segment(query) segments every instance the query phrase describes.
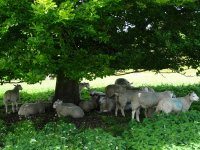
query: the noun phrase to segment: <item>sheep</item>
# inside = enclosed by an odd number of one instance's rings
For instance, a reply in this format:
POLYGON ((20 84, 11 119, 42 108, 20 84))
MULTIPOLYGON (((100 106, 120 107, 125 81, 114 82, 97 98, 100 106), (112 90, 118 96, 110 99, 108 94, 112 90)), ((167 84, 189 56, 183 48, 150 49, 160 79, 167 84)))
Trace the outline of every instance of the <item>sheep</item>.
POLYGON ((126 88, 131 88, 131 83, 127 80, 123 78, 119 78, 115 80, 115 84, 118 85, 120 85, 126 88))
POLYGON ((148 88, 146 87, 142 88, 138 88, 128 89, 124 92, 118 93, 116 91, 115 95, 116 107, 115 112, 115 116, 117 116, 118 110, 119 109, 120 109, 123 116, 125 116, 124 110, 125 108, 128 109, 125 107, 129 107, 127 105, 127 103, 131 102, 132 97, 133 93, 141 91, 142 92, 148 92, 148 88))
POLYGON ((7 90, 4 94, 3 98, 3 102, 5 106, 6 115, 8 112, 8 103, 11 102, 12 104, 12 110, 14 114, 15 110, 14 104, 16 107, 16 111, 18 111, 18 102, 20 98, 19 91, 20 90, 22 90, 22 86, 18 84, 17 85, 13 85, 15 86, 14 89, 10 90, 7 90))
POLYGON ((81 83, 79 83, 79 91, 81 91, 85 86, 89 91, 90 87, 90 84, 85 82, 81 83))
MULTIPOLYGON (((101 97, 99 101, 100 101, 100 112, 109 112, 113 111, 116 107, 116 104, 115 99, 106 97, 101 97)), ((123 109, 128 110, 132 109, 131 108, 131 105, 130 104, 126 104, 125 108, 123 109)))
POLYGON ((179 112, 183 112, 188 111, 188 110, 190 107, 193 101, 198 101, 199 99, 199 97, 195 94, 197 93, 193 92, 189 94, 184 97, 172 98, 165 98, 160 101, 159 102, 156 108, 156 112, 162 111, 167 114, 174 112, 175 113, 179 112))
POLYGON ((115 93, 124 93, 126 90, 126 88, 117 84, 111 84, 107 86, 106 85, 105 91, 106 97, 110 98, 115 97, 115 93))
POLYGON ((65 116, 69 116, 73 118, 80 118, 84 117, 84 111, 78 106, 72 103, 63 103, 63 101, 58 99, 58 100, 53 103, 53 108, 56 109, 56 110, 58 117, 65 116))
POLYGON ((31 115, 33 115, 39 113, 39 114, 41 113, 45 113, 45 110, 46 104, 42 102, 38 102, 34 103, 29 103, 21 105, 21 107, 19 109, 18 114, 19 116, 23 116, 27 117, 31 115))
POLYGON ((98 105, 98 103, 96 99, 90 99, 92 100, 81 101, 79 104, 80 107, 86 112, 88 112, 92 110, 97 109, 98 105))
POLYGON ((115 104, 115 100, 111 98, 105 97, 101 97, 99 101, 100 103, 100 112, 111 112, 113 109, 114 111, 114 109, 116 105, 115 104))
POLYGON ((162 92, 135 92, 129 93, 129 95, 127 96, 131 97, 132 116, 132 119, 134 119, 135 115, 136 112, 136 119, 139 123, 140 121, 139 116, 137 116, 136 110, 137 112, 139 108, 140 110, 140 106, 141 107, 145 109, 149 108, 154 107, 158 104, 161 99, 166 98, 172 98, 174 95, 175 94, 171 91, 166 91, 162 92))

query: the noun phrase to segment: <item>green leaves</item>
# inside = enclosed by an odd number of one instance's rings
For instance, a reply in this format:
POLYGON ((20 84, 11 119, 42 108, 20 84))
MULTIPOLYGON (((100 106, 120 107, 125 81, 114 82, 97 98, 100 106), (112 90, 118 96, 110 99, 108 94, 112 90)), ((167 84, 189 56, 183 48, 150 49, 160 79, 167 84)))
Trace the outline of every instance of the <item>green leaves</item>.
POLYGON ((148 149, 175 149, 177 148, 186 149, 195 143, 196 147, 194 148, 198 148, 200 147, 197 143, 200 138, 200 134, 198 134, 199 129, 200 131, 199 122, 198 111, 191 111, 191 112, 176 114, 178 115, 172 115, 174 114, 168 115, 162 114, 153 116, 152 119, 146 119, 140 124, 130 123, 129 129, 128 130, 124 132, 123 137, 127 141, 129 150, 130 149, 140 149, 141 147, 142 146, 148 149))

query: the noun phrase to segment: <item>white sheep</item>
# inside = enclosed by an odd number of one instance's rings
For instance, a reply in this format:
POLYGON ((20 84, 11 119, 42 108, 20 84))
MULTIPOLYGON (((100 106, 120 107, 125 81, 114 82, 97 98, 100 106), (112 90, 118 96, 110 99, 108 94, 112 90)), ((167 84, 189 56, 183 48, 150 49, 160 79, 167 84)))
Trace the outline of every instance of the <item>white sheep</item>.
MULTIPOLYGON (((165 91, 163 92, 136 92, 132 93, 131 98, 132 115, 132 119, 134 119, 136 111, 142 107, 142 108, 146 109, 154 107, 158 104, 161 99, 166 98, 170 98, 174 97, 174 93, 171 91, 165 91)), ((136 113, 136 120, 139 122, 140 121, 139 116, 138 117, 136 113)))
POLYGON ((85 112, 90 112, 90 111, 98 108, 98 103, 96 99, 90 99, 92 100, 88 100, 82 101, 80 102, 79 105, 85 112))
POLYGON ((148 88, 146 87, 144 88, 136 88, 128 89, 124 92, 119 93, 115 93, 116 108, 115 109, 115 116, 117 116, 118 112, 119 108, 120 109, 123 116, 125 116, 124 110, 127 109, 127 107, 126 109, 128 103, 130 103, 133 98, 134 93, 136 93, 140 91, 141 92, 148 92, 148 88))
MULTIPOLYGON (((109 112, 113 111, 116 107, 116 104, 115 99, 106 97, 101 97, 99 101, 100 103, 100 112, 109 112)), ((125 108, 123 109, 127 110, 131 110, 131 104, 126 104, 125 108)))
POLYGON ((56 110, 58 117, 65 116, 69 116, 73 118, 80 118, 84 117, 84 111, 78 106, 72 103, 63 103, 63 101, 58 99, 58 100, 53 103, 53 108, 56 109, 56 110))
POLYGON ((15 86, 14 89, 6 91, 4 94, 3 98, 3 102, 5 106, 6 113, 8 113, 8 103, 12 103, 12 110, 14 114, 15 110, 14 104, 16 107, 16 112, 18 109, 18 102, 20 98, 19 91, 20 90, 22 90, 22 86, 18 84, 17 85, 13 85, 15 86))
POLYGON ((126 88, 131 88, 131 83, 127 80, 123 78, 119 78, 115 80, 115 84, 118 85, 120 85, 126 88))
POLYGON ((100 105, 100 112, 112 112, 110 111, 114 110, 115 106, 116 108, 115 100, 111 98, 105 97, 106 96, 102 97, 101 97, 99 101, 100 105))
POLYGON ((126 90, 126 88, 120 85, 116 84, 111 84, 105 87, 105 91, 106 97, 111 98, 116 96, 115 93, 124 93, 126 90))
POLYGON ((79 83, 79 90, 80 92, 83 88, 87 88, 89 91, 90 87, 90 84, 85 82, 81 82, 83 83, 79 83))
POLYGON ((45 113, 45 110, 46 104, 42 102, 38 102, 34 103, 29 103, 21 105, 21 107, 19 109, 18 114, 19 116, 23 116, 27 117, 31 115, 33 115, 39 113, 39 114, 41 113, 45 113))
POLYGON ((167 114, 174 112, 176 113, 179 112, 183 112, 188 111, 188 110, 190 107, 193 101, 198 101, 199 99, 200 98, 196 95, 197 94, 193 92, 189 94, 184 97, 172 98, 165 98, 160 101, 159 102, 156 108, 156 112, 162 111, 167 114))

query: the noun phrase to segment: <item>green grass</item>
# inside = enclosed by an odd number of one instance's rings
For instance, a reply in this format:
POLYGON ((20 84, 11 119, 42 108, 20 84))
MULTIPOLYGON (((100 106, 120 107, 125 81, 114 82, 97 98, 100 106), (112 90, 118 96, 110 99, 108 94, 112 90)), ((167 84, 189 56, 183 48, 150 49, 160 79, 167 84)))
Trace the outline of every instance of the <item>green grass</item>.
MULTIPOLYGON (((90 149, 88 150, 97 149, 155 149, 161 150, 170 149, 200 149, 199 139, 200 141, 200 116, 200 102, 194 102, 189 112, 172 115, 163 115, 165 114, 155 115, 149 119, 144 119, 142 123, 138 123, 134 121, 131 121, 131 112, 126 112, 126 117, 119 116, 117 117, 110 115, 96 113, 95 116, 99 118, 106 127, 102 129, 88 129, 84 128, 77 129, 66 120, 59 119, 57 122, 49 122, 43 129, 36 129, 33 125, 32 121, 19 122, 8 129, 3 122, 0 122, 0 128, 6 133, 1 135, 0 146, 3 142, 5 150, 18 149, 25 149, 28 147, 32 149, 90 149)), ((105 86, 109 84, 113 84, 116 79, 120 77, 125 78, 131 82, 137 87, 142 86, 149 86, 153 88, 157 91, 170 90, 174 91, 177 96, 184 96, 193 90, 200 96, 200 77, 186 77, 175 73, 169 74, 155 74, 151 72, 145 72, 143 73, 137 73, 120 76, 113 76, 102 79, 97 79, 89 82, 92 88, 99 91, 104 91, 105 86)), ((49 96, 53 94, 55 86, 55 80, 46 80, 40 84, 28 85, 24 83, 22 85, 23 89, 21 92, 21 103, 32 101, 41 100, 47 100, 49 96)), ((2 100, 2 96, 5 91, 13 88, 13 84, 6 84, 0 87, 0 97, 2 100)), ((81 94, 84 99, 89 99, 89 93, 85 88, 81 94)))
MULTIPOLYGON (((155 74, 154 72, 150 72, 134 73, 118 76, 109 76, 102 79, 98 78, 92 81, 83 80, 83 82, 89 82, 92 88, 96 90, 103 91, 106 86, 110 84, 113 84, 117 78, 125 78, 132 83, 134 83, 132 85, 136 87, 145 86, 149 86, 154 88, 158 91, 167 89, 169 90, 173 90, 175 89, 177 96, 182 96, 188 93, 191 88, 193 84, 199 85, 200 83, 200 77, 194 76, 194 71, 190 70, 185 74, 194 77, 189 77, 176 73, 166 73, 162 72, 162 74, 155 74), (189 86, 190 88, 187 87, 189 86)), ((30 84, 22 83, 23 90, 19 92, 21 92, 21 103, 33 101, 38 100, 47 100, 49 96, 53 94, 54 92, 56 81, 54 80, 45 80, 40 83, 34 84, 30 84)), ((1 100, 4 93, 4 92, 10 89, 13 89, 13 84, 5 84, 0 86, 0 98, 1 100)), ((82 94, 82 98, 85 99, 90 99, 88 91, 84 90, 81 94, 82 94)), ((199 87, 195 85, 192 89, 200 94, 199 87)), ((2 105, 2 101, 0 101, 0 105, 2 105)))

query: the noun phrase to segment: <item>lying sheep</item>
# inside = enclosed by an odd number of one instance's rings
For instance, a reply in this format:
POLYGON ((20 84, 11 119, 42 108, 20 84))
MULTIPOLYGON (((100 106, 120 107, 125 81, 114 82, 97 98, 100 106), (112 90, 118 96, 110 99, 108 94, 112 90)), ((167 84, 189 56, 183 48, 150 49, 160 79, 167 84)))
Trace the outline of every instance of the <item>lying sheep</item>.
POLYGON ((22 86, 18 84, 19 85, 13 85, 15 86, 13 90, 9 90, 5 92, 3 98, 3 102, 5 106, 6 113, 8 113, 8 103, 11 102, 12 104, 12 111, 15 112, 15 109, 14 104, 16 107, 16 112, 18 109, 18 102, 20 98, 19 91, 20 90, 22 90, 22 86))
POLYGON ((127 80, 123 78, 119 78, 115 80, 115 84, 118 85, 120 85, 126 88, 131 88, 131 83, 127 80))
POLYGON ((174 112, 176 113, 179 112, 183 112, 188 111, 188 110, 190 107, 193 101, 198 101, 199 99, 200 98, 196 95, 197 94, 193 92, 189 94, 184 97, 172 98, 165 98, 160 101, 159 102, 156 108, 156 112, 162 111, 167 114, 174 112))
MULTIPOLYGON (((149 108, 154 107, 158 104, 161 99, 166 98, 171 98, 175 95, 174 94, 172 91, 166 91, 162 92, 139 92, 129 93, 131 94, 127 96, 131 96, 131 100, 132 114, 132 119, 134 119, 136 111, 139 111, 137 110, 141 108, 140 107, 144 108, 145 109, 149 108)), ((139 121, 139 115, 138 117, 136 113, 136 119, 139 123, 140 119, 139 121)))
POLYGON ((27 117, 31 115, 33 115, 39 113, 39 114, 41 113, 45 113, 45 108, 46 104, 41 102, 38 102, 34 103, 29 103, 21 105, 20 110, 19 108, 18 114, 19 116, 23 116, 27 117))
POLYGON ((99 101, 100 103, 100 112, 110 112, 115 109, 116 103, 115 105, 115 100, 107 97, 101 97, 99 101))
POLYGON ((90 111, 98 108, 98 103, 96 99, 90 99, 92 100, 81 101, 79 104, 80 107, 86 112, 90 112, 90 111))
POLYGON ((56 110, 58 117, 65 116, 69 116, 73 118, 80 118, 84 117, 84 111, 78 106, 74 104, 70 103, 63 103, 63 101, 58 99, 58 100, 53 103, 53 108, 56 109, 56 110))

